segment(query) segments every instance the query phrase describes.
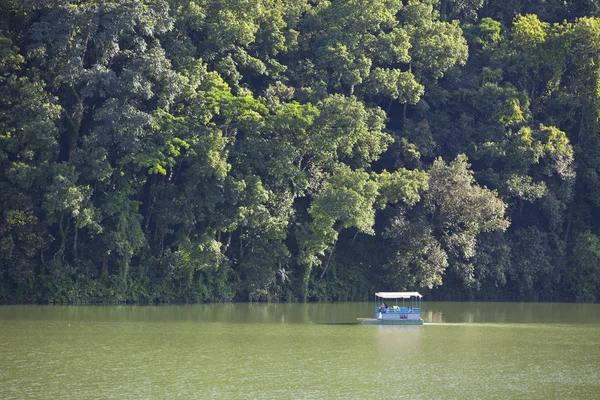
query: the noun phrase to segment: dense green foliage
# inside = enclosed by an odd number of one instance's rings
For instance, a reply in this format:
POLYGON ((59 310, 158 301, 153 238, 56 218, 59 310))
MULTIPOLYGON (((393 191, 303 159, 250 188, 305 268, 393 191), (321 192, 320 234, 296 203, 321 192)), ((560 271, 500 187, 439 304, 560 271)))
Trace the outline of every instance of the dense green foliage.
POLYGON ((600 17, 600 7, 590 1, 382 0, 104 0, 1 0, 0 29, 0 302, 147 302, 345 300, 369 300, 374 290, 426 290, 429 298, 446 299, 600 301, 600 17))

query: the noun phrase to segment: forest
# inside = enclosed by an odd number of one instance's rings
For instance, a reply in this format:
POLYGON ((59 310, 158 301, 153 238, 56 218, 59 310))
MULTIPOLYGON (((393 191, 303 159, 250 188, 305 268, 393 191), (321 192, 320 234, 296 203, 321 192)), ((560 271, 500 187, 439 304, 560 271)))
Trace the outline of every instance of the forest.
POLYGON ((257 301, 364 301, 380 290, 419 290, 432 300, 600 302, 600 3, 592 0, 0 0, 0 303, 141 303, 257 301))

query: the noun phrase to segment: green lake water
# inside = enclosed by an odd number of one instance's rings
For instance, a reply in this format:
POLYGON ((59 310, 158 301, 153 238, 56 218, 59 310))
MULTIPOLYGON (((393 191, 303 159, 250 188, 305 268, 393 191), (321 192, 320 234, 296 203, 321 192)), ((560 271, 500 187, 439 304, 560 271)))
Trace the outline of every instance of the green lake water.
POLYGON ((372 317, 373 303, 303 304, 226 304, 159 306, 0 306, 0 399, 170 399, 174 398, 223 399, 448 399, 496 398, 501 399, 600 399, 600 304, 466 303, 425 302, 423 308, 424 326, 367 326, 354 324, 357 317, 372 317))

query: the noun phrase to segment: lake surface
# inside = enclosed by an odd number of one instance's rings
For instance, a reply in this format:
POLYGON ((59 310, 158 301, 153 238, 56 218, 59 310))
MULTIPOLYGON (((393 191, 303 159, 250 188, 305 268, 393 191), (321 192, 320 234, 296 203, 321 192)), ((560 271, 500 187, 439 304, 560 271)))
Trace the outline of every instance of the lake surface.
POLYGON ((227 304, 159 306, 0 306, 0 399, 169 399, 173 398, 268 399, 431 399, 435 398, 600 399, 600 304, 462 303, 423 302, 424 326, 366 326, 353 324, 357 318, 373 315, 373 303, 303 304, 227 304))

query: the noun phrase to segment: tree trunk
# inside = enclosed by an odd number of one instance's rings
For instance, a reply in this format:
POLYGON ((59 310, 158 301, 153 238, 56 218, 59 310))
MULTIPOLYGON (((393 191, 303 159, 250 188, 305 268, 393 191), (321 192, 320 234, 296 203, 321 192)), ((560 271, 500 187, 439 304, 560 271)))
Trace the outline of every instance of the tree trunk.
POLYGON ((564 243, 566 244, 568 243, 572 222, 573 216, 574 202, 575 201, 572 201, 569 208, 569 212, 567 220, 566 229, 565 227, 564 243))
POLYGON ((335 248, 336 242, 337 244, 337 238, 336 240, 333 244, 326 264, 319 278, 319 281, 317 282, 320 282, 324 276, 327 270, 329 265, 330 265, 330 261, 335 248))
POLYGON ((75 261, 77 261, 78 257, 77 251, 78 243, 78 231, 77 226, 74 231, 73 250, 73 256, 75 261))
POLYGON ((72 91, 76 99, 77 100, 72 112, 68 117, 69 127, 69 139, 68 143, 69 149, 69 161, 71 161, 75 152, 77 151, 79 134, 81 123, 83 119, 84 111, 84 107, 83 102, 76 90, 72 87, 72 91))
POLYGON ((105 253, 103 256, 101 271, 101 279, 107 279, 108 277, 108 276, 107 257, 105 253))

